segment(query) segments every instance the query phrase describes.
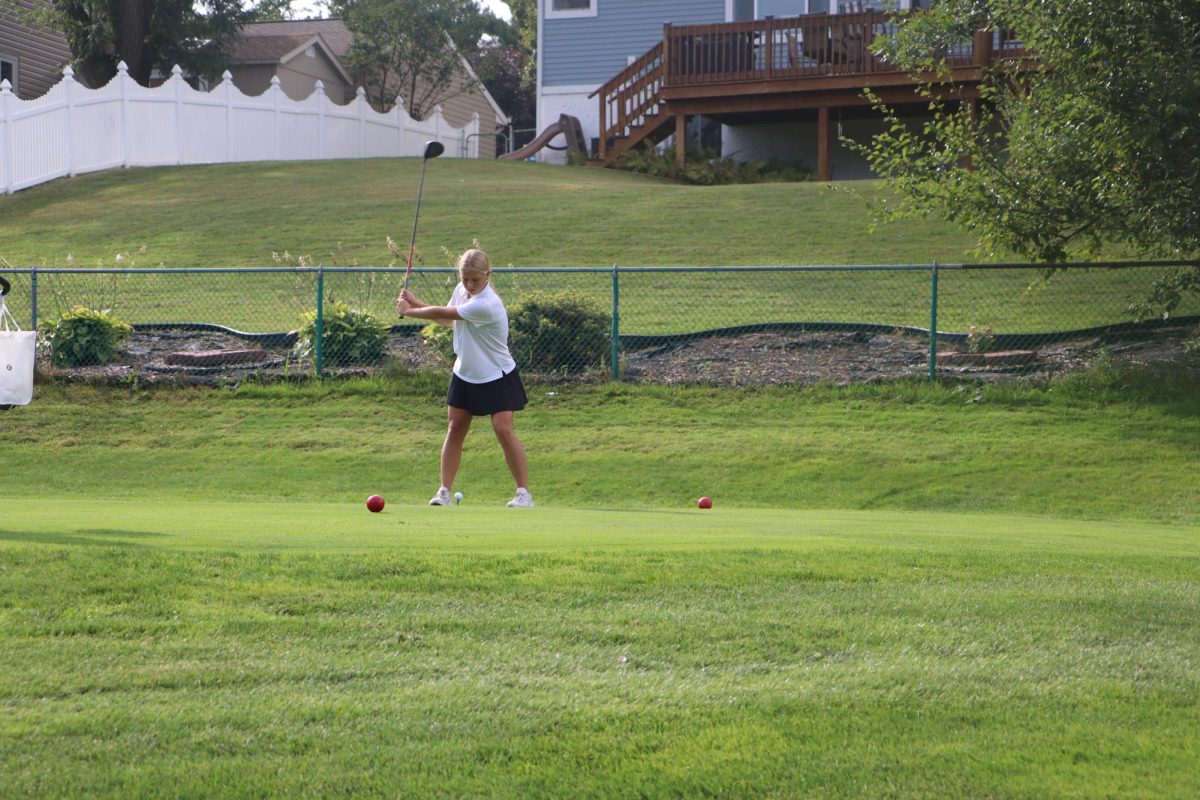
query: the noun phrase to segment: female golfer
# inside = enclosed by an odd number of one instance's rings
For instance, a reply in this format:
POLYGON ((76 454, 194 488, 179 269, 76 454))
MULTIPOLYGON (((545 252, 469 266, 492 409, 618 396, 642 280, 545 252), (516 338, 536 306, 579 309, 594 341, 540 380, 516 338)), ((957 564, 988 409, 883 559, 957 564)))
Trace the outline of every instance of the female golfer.
POLYGON ((515 495, 506 505, 513 508, 531 508, 535 505, 528 489, 526 454, 514 430, 514 412, 525 408, 527 396, 507 344, 509 329, 508 316, 502 301, 489 285, 490 263, 485 251, 472 248, 461 255, 457 265, 460 279, 447 306, 430 306, 421 302, 406 289, 396 303, 397 314, 436 322, 453 328, 453 347, 456 357, 447 397, 448 429, 441 451, 440 466, 441 487, 429 502, 434 506, 450 506, 451 490, 461 459, 464 441, 474 416, 489 416, 516 485, 515 495))

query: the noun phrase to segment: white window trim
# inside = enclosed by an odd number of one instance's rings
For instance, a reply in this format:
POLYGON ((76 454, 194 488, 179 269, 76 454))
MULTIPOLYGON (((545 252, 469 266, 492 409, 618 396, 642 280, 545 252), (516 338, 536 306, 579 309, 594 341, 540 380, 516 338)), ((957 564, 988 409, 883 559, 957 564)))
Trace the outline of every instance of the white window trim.
POLYGON ((563 19, 596 17, 599 0, 589 0, 590 6, 587 10, 563 10, 557 11, 553 9, 553 0, 544 0, 544 15, 545 19, 563 19))

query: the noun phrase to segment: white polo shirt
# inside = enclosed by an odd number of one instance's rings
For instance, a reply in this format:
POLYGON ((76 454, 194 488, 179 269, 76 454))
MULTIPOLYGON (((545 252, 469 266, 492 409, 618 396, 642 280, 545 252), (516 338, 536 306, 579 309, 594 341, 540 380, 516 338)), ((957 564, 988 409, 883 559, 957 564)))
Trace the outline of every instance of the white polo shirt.
POLYGON ((493 290, 490 283, 474 297, 469 297, 461 281, 454 290, 449 305, 456 308, 462 319, 453 321, 453 349, 457 356, 453 369, 454 374, 468 383, 479 384, 496 380, 517 367, 508 348, 509 322, 503 302, 493 290))

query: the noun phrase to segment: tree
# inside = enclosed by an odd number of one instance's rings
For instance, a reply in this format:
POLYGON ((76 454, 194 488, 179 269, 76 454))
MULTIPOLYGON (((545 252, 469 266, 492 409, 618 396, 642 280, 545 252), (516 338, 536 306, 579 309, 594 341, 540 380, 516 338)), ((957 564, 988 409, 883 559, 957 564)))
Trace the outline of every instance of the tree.
POLYGON ((409 115, 419 119, 425 118, 439 103, 475 88, 472 81, 462 74, 459 52, 473 52, 484 33, 495 29, 496 18, 480 9, 473 0, 335 0, 329 5, 332 15, 341 17, 355 39, 343 58, 349 70, 364 87, 373 106, 382 111, 390 109, 398 95, 404 99, 409 115))
POLYGON ((510 118, 514 127, 518 129, 532 128, 536 123, 535 93, 526 82, 524 77, 528 60, 524 49, 515 45, 506 45, 498 41, 489 41, 481 44, 472 59, 472 65, 491 95, 510 118))
MULTIPOLYGON (((1104 247, 1121 244, 1150 256, 1190 257, 1200 252, 1200 4, 1194 0, 944 0, 930 11, 909 16, 884 54, 909 70, 939 69, 935 53, 981 29, 1015 31, 1037 66, 1020 72, 1000 65, 985 72, 977 118, 967 104, 930 102, 934 115, 921 134, 906 128, 890 110, 891 129, 863 148, 873 168, 901 191, 900 216, 937 209, 978 234, 984 248, 1048 262, 1095 255, 1104 247)), ((1200 289, 1200 268, 1179 274, 1181 290, 1200 289)))
MULTIPOLYGON (((132 78, 144 86, 156 67, 165 73, 178 63, 187 73, 212 77, 220 72, 223 57, 236 39, 240 26, 257 17, 260 7, 243 8, 242 0, 53 0, 37 12, 39 23, 62 32, 72 53, 74 70, 83 82, 92 86, 104 85, 116 74, 118 64, 124 60, 132 78)), ((288 0, 268 0, 260 5, 265 10, 287 5, 288 0)), ((6 6, 14 6, 17 0, 0 0, 6 6)))
POLYGON ((537 0, 504 0, 512 15, 511 28, 515 32, 517 43, 522 49, 525 55, 522 79, 527 89, 532 93, 536 92, 537 21, 537 0))

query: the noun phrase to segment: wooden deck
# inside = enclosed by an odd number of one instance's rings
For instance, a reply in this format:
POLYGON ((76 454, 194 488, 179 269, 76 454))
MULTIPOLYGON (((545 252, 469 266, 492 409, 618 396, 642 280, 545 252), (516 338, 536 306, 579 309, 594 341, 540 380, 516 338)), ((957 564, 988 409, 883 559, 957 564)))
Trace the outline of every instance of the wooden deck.
MULTIPOLYGON (((919 80, 871 52, 877 38, 893 36, 898 24, 897 17, 874 11, 839 15, 822 14, 724 24, 664 26, 663 40, 591 95, 599 98, 600 128, 599 156, 610 165, 624 152, 645 141, 657 142, 676 132, 677 159, 682 163, 685 120, 699 114, 732 125, 766 121, 813 119, 818 121, 818 177, 829 179, 828 138, 830 111, 869 107, 862 90, 869 88, 889 105, 928 104, 915 92, 919 80)), ((1025 54, 1018 41, 1002 33, 981 30, 972 39, 956 44, 944 53, 951 79, 941 81, 945 96, 969 102, 978 100, 978 85, 984 71, 999 60, 1021 60, 1025 54)))

